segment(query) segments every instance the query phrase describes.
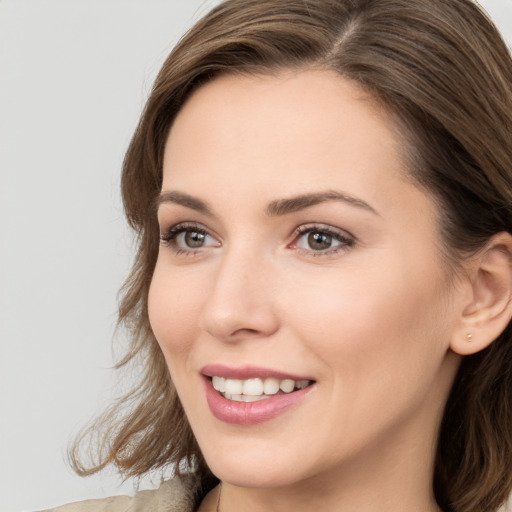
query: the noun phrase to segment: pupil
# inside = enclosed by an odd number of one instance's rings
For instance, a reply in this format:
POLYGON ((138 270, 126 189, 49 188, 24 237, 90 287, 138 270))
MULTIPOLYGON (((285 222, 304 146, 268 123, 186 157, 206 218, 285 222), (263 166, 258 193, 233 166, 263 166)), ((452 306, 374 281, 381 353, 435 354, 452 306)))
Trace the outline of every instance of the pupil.
POLYGON ((185 241, 188 247, 194 248, 201 247, 203 246, 204 242, 205 235, 204 234, 199 232, 190 231, 185 233, 185 241))
POLYGON ((308 243, 311 248, 317 250, 324 250, 330 248, 332 241, 332 236, 324 233, 320 233, 316 232, 317 233, 310 233, 308 237, 308 243))

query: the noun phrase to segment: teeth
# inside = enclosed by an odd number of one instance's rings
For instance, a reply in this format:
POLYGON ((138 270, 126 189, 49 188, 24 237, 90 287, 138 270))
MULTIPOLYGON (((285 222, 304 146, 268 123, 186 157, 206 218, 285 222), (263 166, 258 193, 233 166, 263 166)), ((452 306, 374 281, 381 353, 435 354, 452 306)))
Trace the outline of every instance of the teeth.
POLYGON ((225 392, 233 395, 242 394, 243 387, 243 383, 241 380, 235 379, 226 379, 225 382, 225 392))
MULTIPOLYGON (((242 402, 252 402, 270 398, 270 397, 265 395, 257 396, 251 395, 237 394, 235 395, 230 395, 229 398, 230 400, 242 402)), ((225 396, 226 399, 229 396, 225 396)))
POLYGON ((212 379, 213 385, 213 386, 217 391, 224 392, 226 391, 225 385, 226 381, 227 380, 223 377, 214 376, 212 379))
POLYGON ((263 384, 263 392, 267 395, 272 395, 276 394, 279 390, 279 380, 274 378, 266 378, 263 384))
POLYGON ((254 378, 243 381, 243 395, 252 395, 259 396, 263 394, 263 381, 259 378, 254 378))
POLYGON ((280 381, 280 388, 284 393, 288 393, 292 392, 295 387, 295 381, 294 381, 290 379, 285 379, 280 381))
POLYGON ((249 402, 267 398, 271 395, 277 394, 280 390, 284 393, 289 393, 295 390, 303 389, 310 384, 310 380, 303 380, 295 381, 291 379, 283 379, 269 378, 263 379, 259 378, 255 378, 243 380, 226 378, 218 376, 213 376, 212 379, 213 388, 223 394, 225 398, 236 401, 240 401, 249 402))

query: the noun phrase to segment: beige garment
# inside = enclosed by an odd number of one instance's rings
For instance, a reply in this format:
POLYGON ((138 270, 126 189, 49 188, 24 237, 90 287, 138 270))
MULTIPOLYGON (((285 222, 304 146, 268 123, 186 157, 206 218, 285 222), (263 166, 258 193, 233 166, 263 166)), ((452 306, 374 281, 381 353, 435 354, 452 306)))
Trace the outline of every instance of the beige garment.
POLYGON ((154 490, 146 490, 136 493, 134 497, 122 496, 118 496, 102 499, 87 500, 49 509, 43 512, 194 512, 193 488, 195 483, 193 477, 187 477, 182 479, 176 478, 163 482, 159 488, 154 490))

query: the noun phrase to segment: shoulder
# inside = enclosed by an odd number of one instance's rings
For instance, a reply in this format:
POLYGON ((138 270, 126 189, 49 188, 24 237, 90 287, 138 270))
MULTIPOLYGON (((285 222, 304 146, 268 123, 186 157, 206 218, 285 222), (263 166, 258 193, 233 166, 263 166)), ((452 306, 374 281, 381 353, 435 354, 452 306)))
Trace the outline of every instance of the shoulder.
POLYGON ((193 512, 194 508, 194 494, 195 480, 192 476, 180 477, 176 477, 170 480, 163 482, 159 488, 154 490, 146 490, 136 493, 134 497, 122 496, 118 496, 102 499, 87 500, 49 509, 43 512, 193 512))

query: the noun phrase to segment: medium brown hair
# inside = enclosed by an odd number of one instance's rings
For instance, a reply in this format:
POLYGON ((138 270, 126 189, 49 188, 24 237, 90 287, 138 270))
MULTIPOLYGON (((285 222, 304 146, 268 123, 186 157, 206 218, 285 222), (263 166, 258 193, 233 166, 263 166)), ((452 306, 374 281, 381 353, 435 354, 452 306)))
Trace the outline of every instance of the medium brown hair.
MULTIPOLYGON (((227 0, 212 10, 184 36, 165 62, 157 78, 124 160, 121 190, 128 221, 138 235, 138 252, 130 275, 123 288, 118 321, 130 331, 130 344, 119 368, 139 360, 143 371, 140 382, 104 416, 95 429, 102 440, 97 460, 88 468, 79 462, 77 446, 71 456, 75 469, 82 474, 94 473, 112 462, 126 476, 140 475, 172 464, 194 468, 205 492, 215 481, 199 450, 180 403, 161 352, 149 325, 147 306, 148 292, 158 253, 159 235, 154 202, 161 189, 163 149, 172 120, 194 90, 223 73, 270 74, 283 69, 327 69, 358 83, 383 105, 397 122, 413 180, 432 194, 439 206, 445 254, 453 267, 469 252, 479 248, 499 231, 512 232, 512 64, 510 53, 493 24, 477 4, 469 0, 227 0)), ((447 512, 482 512, 498 509, 512 488, 512 327, 510 323, 501 336, 482 352, 464 358, 451 393, 442 422, 435 464, 434 489, 439 505, 447 512)))

